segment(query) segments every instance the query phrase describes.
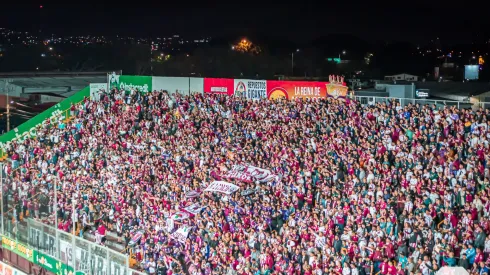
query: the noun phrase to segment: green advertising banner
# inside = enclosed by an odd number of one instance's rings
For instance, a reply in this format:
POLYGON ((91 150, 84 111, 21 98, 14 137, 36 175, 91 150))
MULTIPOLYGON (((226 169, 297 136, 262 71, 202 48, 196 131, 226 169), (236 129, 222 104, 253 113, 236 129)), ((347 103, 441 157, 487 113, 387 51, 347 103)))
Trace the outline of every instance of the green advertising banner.
POLYGON ((59 103, 55 105, 43 112, 35 116, 29 120, 10 131, 0 137, 0 157, 3 156, 5 147, 7 143, 13 140, 23 140, 37 136, 37 126, 49 119, 53 122, 58 120, 60 117, 65 118, 69 117, 70 113, 69 111, 65 112, 67 110, 71 108, 71 104, 76 104, 82 101, 86 97, 90 97, 90 88, 86 87, 72 96, 67 98, 59 103))
POLYGON ((136 89, 140 92, 147 93, 152 91, 152 76, 138 76, 118 75, 114 73, 109 76, 109 89, 117 88, 123 90, 128 91, 132 89, 136 89))
MULTIPOLYGON (((75 274, 73 268, 62 262, 50 256, 45 254, 38 251, 35 255, 33 263, 42 267, 48 271, 56 274, 63 275, 73 275, 75 274)), ((77 272, 77 274, 82 274, 84 273, 77 272)))
POLYGON ((2 236, 2 247, 13 252, 18 255, 30 261, 31 262, 33 262, 36 251, 25 245, 15 240, 9 238, 5 236, 2 236))

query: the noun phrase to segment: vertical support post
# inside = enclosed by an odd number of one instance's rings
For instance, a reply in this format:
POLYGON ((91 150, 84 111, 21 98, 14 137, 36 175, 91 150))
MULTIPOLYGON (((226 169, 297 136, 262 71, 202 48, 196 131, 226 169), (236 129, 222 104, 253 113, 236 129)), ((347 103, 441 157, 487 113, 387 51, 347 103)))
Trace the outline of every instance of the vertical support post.
POLYGON ((1 198, 1 207, 0 211, 1 219, 1 234, 5 234, 4 227, 4 196, 5 198, 3 183, 4 179, 3 174, 4 174, 3 167, 3 163, 0 163, 0 172, 1 198))
POLYGON ((55 178, 54 183, 54 206, 53 206, 55 222, 55 228, 57 231, 58 227, 58 223, 57 214, 58 209, 57 192, 57 181, 55 178))

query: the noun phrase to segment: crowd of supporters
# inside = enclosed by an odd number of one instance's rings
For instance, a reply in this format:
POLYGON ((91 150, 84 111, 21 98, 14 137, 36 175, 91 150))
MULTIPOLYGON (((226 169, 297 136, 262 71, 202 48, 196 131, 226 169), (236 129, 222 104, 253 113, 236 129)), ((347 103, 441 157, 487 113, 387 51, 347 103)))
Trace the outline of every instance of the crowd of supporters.
POLYGON ((443 266, 461 266, 472 274, 488 274, 490 259, 490 211, 489 166, 490 110, 461 110, 454 107, 407 104, 403 106, 396 100, 365 106, 353 100, 316 99, 312 100, 255 100, 211 94, 175 95, 157 91, 146 94, 113 90, 94 101, 87 99, 71 108, 71 119, 43 124, 37 131, 36 138, 13 142, 8 146, 9 160, 4 172, 13 180, 3 191, 14 199, 12 208, 15 218, 30 217, 53 223, 55 210, 59 229, 71 232, 74 226, 80 237, 92 231, 103 245, 109 231, 117 234, 119 242, 131 250, 148 274, 199 274, 376 275, 434 274, 443 266), (248 181, 226 176, 237 164, 255 166, 269 171, 275 176, 269 181, 248 181), (231 194, 204 191, 213 181, 225 181, 241 188, 231 194), (185 227, 187 236, 176 238, 175 232, 185 227), (185 211, 190 204, 199 206, 197 212, 185 211), (74 198, 76 214, 71 214, 74 198))

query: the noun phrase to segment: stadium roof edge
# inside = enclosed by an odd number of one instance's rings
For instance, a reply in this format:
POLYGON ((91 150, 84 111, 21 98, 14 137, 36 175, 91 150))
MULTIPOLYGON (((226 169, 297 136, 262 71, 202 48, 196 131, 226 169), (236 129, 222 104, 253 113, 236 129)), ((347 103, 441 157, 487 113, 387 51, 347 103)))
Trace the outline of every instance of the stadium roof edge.
POLYGON ((40 72, 37 71, 33 72, 16 72, 4 73, 0 73, 0 79, 17 78, 23 78, 30 77, 28 78, 37 77, 60 77, 93 76, 104 76, 108 74, 108 73, 112 73, 114 71, 106 71, 84 72, 40 72))

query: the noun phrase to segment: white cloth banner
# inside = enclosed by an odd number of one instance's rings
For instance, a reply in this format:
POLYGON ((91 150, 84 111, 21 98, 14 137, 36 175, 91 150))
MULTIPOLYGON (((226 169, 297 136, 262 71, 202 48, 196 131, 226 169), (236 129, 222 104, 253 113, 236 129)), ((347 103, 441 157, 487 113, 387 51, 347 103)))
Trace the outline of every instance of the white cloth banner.
POLYGON ((185 194, 186 198, 194 198, 199 196, 200 194, 200 192, 193 190, 190 191, 185 194))
POLYGON ((192 227, 183 226, 173 233, 171 235, 172 238, 182 243, 186 243, 185 242, 192 227))
POLYGON ((223 193, 229 195, 233 193, 239 189, 240 188, 236 185, 223 181, 213 181, 205 190, 205 191, 214 192, 218 192, 223 193))
POLYGON ((195 215, 200 213, 202 209, 207 208, 202 206, 198 203, 195 203, 191 205, 184 208, 185 211, 191 213, 195 215))
POLYGON ((184 220, 188 218, 189 218, 189 214, 185 212, 179 211, 177 212, 173 214, 172 213, 171 219, 173 219, 175 221, 179 221, 184 220))
POLYGON ((278 177, 269 170, 264 169, 249 165, 234 165, 232 169, 226 173, 226 177, 229 178, 235 179, 246 182, 251 182, 258 181, 262 183, 272 181, 278 177))

